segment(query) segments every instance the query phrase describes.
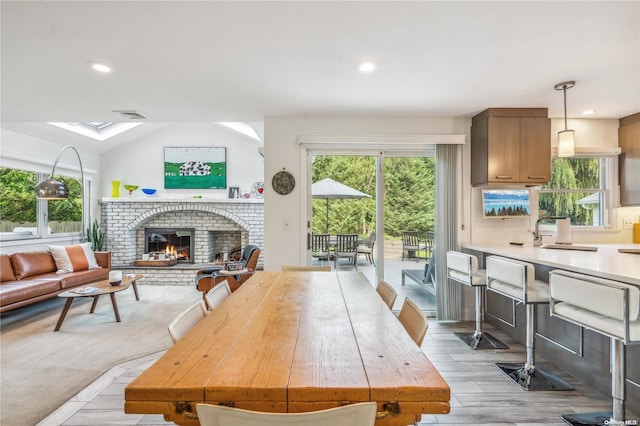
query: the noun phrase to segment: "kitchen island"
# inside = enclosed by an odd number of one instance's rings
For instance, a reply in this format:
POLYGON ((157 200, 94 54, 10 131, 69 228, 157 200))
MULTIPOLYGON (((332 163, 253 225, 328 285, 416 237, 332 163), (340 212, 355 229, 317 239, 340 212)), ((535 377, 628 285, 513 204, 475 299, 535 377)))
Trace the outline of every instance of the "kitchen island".
MULTIPOLYGON (((536 278, 548 282, 548 275, 551 270, 558 269, 614 280, 640 287, 640 254, 622 253, 618 250, 640 250, 640 244, 580 244, 577 251, 572 246, 565 249, 547 248, 543 245, 535 248, 532 244, 514 245, 507 243, 471 243, 463 245, 463 251, 476 255, 482 268, 487 256, 494 255, 506 257, 535 264, 536 278)), ((611 385, 609 346, 609 339, 601 335, 549 315, 549 306, 544 304, 538 306, 536 330, 536 352, 540 357, 541 364, 550 363, 567 372, 581 381, 595 388, 606 395, 610 395, 611 385)), ((487 293, 486 320, 519 342, 524 343, 525 329, 525 308, 521 305, 516 305, 513 300, 490 291, 487 293)), ((626 377, 626 390, 627 408, 640 407, 640 345, 628 345, 626 349, 626 377)))
POLYGON ((548 248, 548 246, 557 247, 561 245, 551 244, 535 247, 531 244, 513 245, 506 243, 472 243, 462 246, 468 251, 475 251, 491 255, 498 255, 553 268, 557 268, 570 271, 619 281, 635 285, 640 287, 640 254, 624 253, 619 252, 619 249, 640 251, 640 244, 579 244, 567 245, 566 249, 548 248), (583 250, 573 249, 573 247, 583 248, 583 250))

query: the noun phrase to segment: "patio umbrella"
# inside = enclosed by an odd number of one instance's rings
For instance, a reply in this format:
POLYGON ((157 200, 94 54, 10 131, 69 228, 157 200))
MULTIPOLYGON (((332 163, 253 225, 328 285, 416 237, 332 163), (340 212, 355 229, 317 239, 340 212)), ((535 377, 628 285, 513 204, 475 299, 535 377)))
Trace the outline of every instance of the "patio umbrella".
POLYGON ((322 199, 326 199, 326 232, 329 233, 329 221, 328 217, 329 203, 330 199, 368 198, 371 198, 371 196, 353 188, 329 178, 324 179, 312 184, 312 198, 322 199))

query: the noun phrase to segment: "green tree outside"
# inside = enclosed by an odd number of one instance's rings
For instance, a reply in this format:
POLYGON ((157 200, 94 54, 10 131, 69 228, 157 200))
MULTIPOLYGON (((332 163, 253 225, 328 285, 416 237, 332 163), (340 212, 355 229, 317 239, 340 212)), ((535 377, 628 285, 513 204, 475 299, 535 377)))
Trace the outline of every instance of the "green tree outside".
MULTIPOLYGON (((416 230, 421 233, 433 230, 435 213, 435 162, 433 158, 391 157, 385 159, 385 236, 399 238, 403 230, 416 230)), ((328 206, 330 233, 356 233, 362 236, 366 236, 375 230, 375 156, 317 156, 312 166, 312 181, 316 182, 328 177, 369 195, 373 198, 355 199, 343 199, 329 200, 328 206)), ((326 233, 327 200, 313 199, 313 233, 326 233)))
POLYGON ((552 165, 551 180, 548 185, 542 186, 540 190, 551 189, 585 189, 585 192, 559 192, 555 193, 547 192, 541 192, 539 198, 539 217, 550 216, 569 216, 573 225, 587 225, 593 223, 593 209, 583 207, 577 202, 591 194, 600 187, 600 161, 596 158, 553 158, 552 165))
MULTIPOLYGON (((37 173, 14 169, 0 167, 0 222, 2 223, 1 232, 11 232, 15 226, 35 227, 37 220, 37 201, 34 191, 38 181, 37 173)), ((56 179, 65 183, 69 189, 70 196, 67 200, 48 201, 48 211, 49 225, 54 233, 59 232, 80 232, 82 224, 82 197, 80 181, 71 177, 56 176, 56 179), (73 223, 72 228, 68 226, 73 223)))

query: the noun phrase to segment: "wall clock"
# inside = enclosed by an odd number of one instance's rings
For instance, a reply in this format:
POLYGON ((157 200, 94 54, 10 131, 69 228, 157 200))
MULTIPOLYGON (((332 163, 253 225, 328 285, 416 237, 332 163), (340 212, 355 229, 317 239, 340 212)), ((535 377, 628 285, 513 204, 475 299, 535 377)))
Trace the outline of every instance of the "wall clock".
POLYGON ((272 181, 272 187, 277 193, 282 195, 286 195, 292 192, 295 186, 295 179, 292 174, 284 170, 278 172, 273 176, 272 181))

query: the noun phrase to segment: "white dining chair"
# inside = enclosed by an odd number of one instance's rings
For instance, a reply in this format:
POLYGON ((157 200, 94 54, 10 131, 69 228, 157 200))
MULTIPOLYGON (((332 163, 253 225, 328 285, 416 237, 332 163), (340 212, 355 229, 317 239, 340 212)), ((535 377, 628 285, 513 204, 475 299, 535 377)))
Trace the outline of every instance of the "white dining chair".
POLYGON ((240 426, 273 425, 320 426, 326 425, 337 426, 373 426, 376 418, 376 402, 363 402, 317 411, 297 413, 277 413, 252 411, 219 405, 205 404, 196 404, 197 415, 201 426, 240 426))
POLYGON ((203 300, 200 300, 181 312, 168 326, 169 333, 174 343, 187 333, 190 329, 208 314, 207 309, 203 300))
POLYGON ((376 288, 377 292, 388 307, 392 309, 394 303, 397 297, 397 292, 389 283, 384 280, 380 280, 376 288))
POLYGON ((289 265, 283 265, 281 268, 282 271, 297 271, 320 272, 329 272, 332 270, 330 265, 307 266, 289 265))
POLYGON ((205 300, 208 310, 211 311, 224 301, 230 294, 231 296, 231 291, 227 279, 215 285, 211 290, 209 290, 205 295, 205 300))
POLYGON ((398 317, 400 321, 409 335, 419 347, 421 346, 428 329, 428 323, 425 315, 414 302, 407 298, 406 297, 398 317))

